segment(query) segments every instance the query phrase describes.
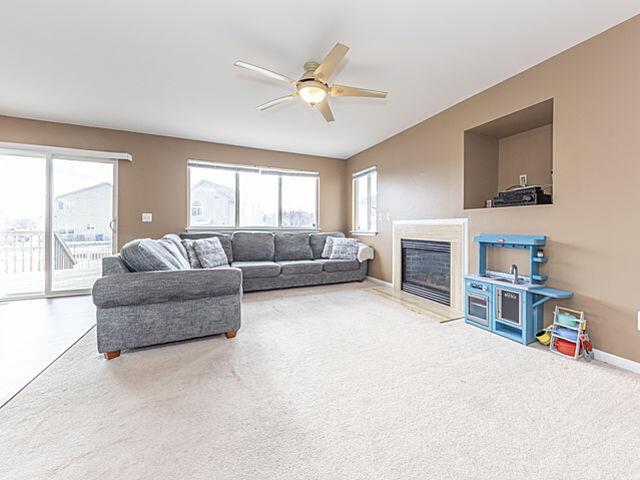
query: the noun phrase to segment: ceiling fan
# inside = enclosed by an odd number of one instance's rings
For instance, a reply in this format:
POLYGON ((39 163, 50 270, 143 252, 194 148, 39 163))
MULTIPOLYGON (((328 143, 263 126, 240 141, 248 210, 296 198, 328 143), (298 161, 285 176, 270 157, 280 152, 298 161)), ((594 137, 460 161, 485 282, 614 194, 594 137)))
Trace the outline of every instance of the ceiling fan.
POLYGON ((338 42, 321 63, 309 61, 304 64, 304 74, 297 80, 273 71, 241 61, 234 62, 235 66, 251 70, 272 78, 295 85, 296 91, 289 95, 272 100, 257 107, 257 109, 262 111, 298 97, 319 110, 327 122, 333 122, 334 118, 328 102, 328 96, 337 97, 345 96, 386 98, 387 92, 354 87, 334 84, 330 86, 328 82, 340 62, 350 48, 338 42))

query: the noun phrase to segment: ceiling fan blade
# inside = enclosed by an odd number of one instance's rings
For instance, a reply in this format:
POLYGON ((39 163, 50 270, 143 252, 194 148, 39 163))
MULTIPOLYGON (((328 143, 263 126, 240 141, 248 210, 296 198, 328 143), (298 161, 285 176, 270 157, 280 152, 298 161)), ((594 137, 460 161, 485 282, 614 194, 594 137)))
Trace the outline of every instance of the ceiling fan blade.
POLYGON ((361 88, 334 84, 331 88, 330 91, 331 96, 337 97, 342 96, 369 97, 382 98, 386 98, 388 92, 366 89, 361 88))
POLYGON ((315 105, 321 113, 327 122, 332 122, 335 120, 329 105, 328 100, 325 96, 325 99, 321 102, 315 105))
POLYGON ((257 66, 241 61, 237 61, 233 64, 238 67, 248 69, 272 78, 289 83, 295 83, 295 80, 282 74, 278 73, 262 67, 257 66))
POLYGON ((318 79, 326 83, 332 75, 340 61, 343 59, 349 49, 350 48, 338 42, 316 69, 314 72, 314 76, 318 79))
POLYGON ((278 98, 265 103, 257 107, 256 108, 261 111, 263 111, 267 109, 297 97, 297 93, 296 93, 289 95, 278 98))

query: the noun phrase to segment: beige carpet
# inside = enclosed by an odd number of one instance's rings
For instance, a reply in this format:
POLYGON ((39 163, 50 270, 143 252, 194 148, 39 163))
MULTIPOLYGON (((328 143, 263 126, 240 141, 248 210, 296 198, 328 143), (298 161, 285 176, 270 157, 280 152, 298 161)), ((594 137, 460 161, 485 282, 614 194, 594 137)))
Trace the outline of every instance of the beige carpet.
POLYGON ((541 349, 527 348, 458 322, 440 324, 358 286, 346 285, 246 295, 244 324, 236 340, 218 337, 132 352, 108 363, 96 354, 93 331, 0 411, 0 478, 5 479, 389 479, 640 479, 640 377, 598 363, 588 364, 566 360, 541 349))

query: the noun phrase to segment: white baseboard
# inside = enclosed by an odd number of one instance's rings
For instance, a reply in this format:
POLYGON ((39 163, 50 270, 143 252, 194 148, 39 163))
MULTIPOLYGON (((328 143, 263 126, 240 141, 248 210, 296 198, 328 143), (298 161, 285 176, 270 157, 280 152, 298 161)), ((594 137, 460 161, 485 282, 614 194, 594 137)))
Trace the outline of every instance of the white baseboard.
POLYGON ((603 362, 635 373, 640 375, 640 363, 621 357, 602 351, 594 349, 595 359, 603 362))
POLYGON ((365 278, 374 282, 388 287, 392 287, 393 286, 392 283, 387 282, 370 276, 368 276, 365 278))

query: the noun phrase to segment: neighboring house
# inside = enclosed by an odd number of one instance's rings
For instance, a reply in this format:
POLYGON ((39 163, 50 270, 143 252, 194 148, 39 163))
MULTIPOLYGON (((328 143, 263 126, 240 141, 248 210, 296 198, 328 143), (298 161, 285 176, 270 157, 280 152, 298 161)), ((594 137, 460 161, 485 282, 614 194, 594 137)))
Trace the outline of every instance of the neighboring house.
POLYGON ((233 225, 235 212, 235 193, 233 189, 207 180, 202 180, 191 188, 191 204, 190 209, 191 221, 191 225, 233 225))
POLYGON ((88 187, 61 195, 54 199, 53 212, 53 221, 54 229, 63 241, 102 241, 111 240, 112 236, 109 224, 112 219, 112 183, 104 182, 99 184, 88 187))

